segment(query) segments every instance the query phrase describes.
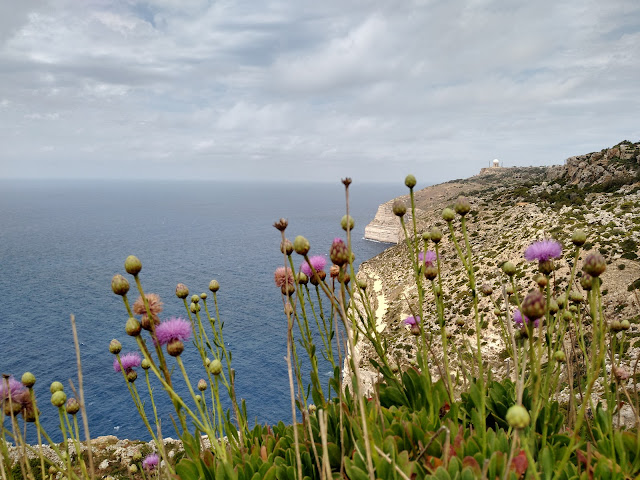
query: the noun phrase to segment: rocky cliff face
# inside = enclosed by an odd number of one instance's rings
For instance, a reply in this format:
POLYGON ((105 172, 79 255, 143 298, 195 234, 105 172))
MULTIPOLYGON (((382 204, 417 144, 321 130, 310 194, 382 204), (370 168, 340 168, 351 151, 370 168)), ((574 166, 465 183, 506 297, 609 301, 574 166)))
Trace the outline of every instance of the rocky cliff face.
MULTIPOLYGON (((453 202, 460 195, 469 195, 477 191, 485 191, 492 188, 504 194, 514 187, 537 187, 536 193, 546 192, 550 194, 569 185, 582 189, 600 186, 604 189, 627 183, 634 179, 640 164, 640 143, 633 143, 625 141, 611 148, 596 152, 571 157, 565 160, 564 164, 546 167, 511 167, 483 168, 479 175, 462 180, 457 180, 427 188, 416 192, 416 205, 421 211, 441 208, 453 202)), ((404 238, 399 220, 393 215, 391 208, 393 199, 379 206, 375 217, 365 228, 365 239, 391 243, 400 243, 404 238)), ((408 196, 399 197, 408 203, 408 196)))
MULTIPOLYGON (((478 286, 486 284, 501 293, 505 278, 499 267, 509 260, 517 266, 516 281, 523 293, 536 286, 533 278, 538 265, 523 259, 524 249, 534 241, 543 238, 553 238, 563 243, 566 253, 560 267, 554 274, 560 288, 567 287, 573 249, 570 239, 575 229, 582 229, 589 234, 581 258, 590 250, 599 250, 605 257, 609 266, 603 277, 604 308, 608 321, 630 319, 631 329, 626 333, 631 343, 625 355, 625 363, 630 366, 640 354, 640 315, 640 204, 640 143, 625 142, 610 149, 570 158, 561 166, 533 168, 494 168, 473 177, 426 188, 416 193, 418 234, 434 226, 439 226, 446 234, 440 245, 445 303, 446 330, 451 334, 452 348, 450 356, 471 354, 475 345, 475 324, 470 307, 469 292, 464 272, 440 215, 444 207, 451 206, 459 195, 467 195, 473 208, 469 215, 469 234, 478 286)), ((389 354, 398 360, 399 368, 406 368, 415 361, 416 345, 402 320, 417 310, 418 298, 406 244, 402 242, 361 265, 357 279, 366 282, 376 316, 376 322, 389 344, 389 354)), ((482 297, 480 308, 483 321, 483 351, 495 376, 505 375, 508 368, 504 361, 505 348, 499 334, 500 323, 494 313, 493 297, 482 297)), ((373 384, 377 377, 368 360, 376 354, 362 341, 358 348, 368 385, 373 384)), ((439 337, 431 295, 426 298, 424 306, 427 328, 439 337)), ((384 209, 387 242, 393 234, 390 213, 384 209)), ((435 351, 434 367, 442 357, 442 352, 435 351)), ((571 286, 584 294, 578 283, 571 286)), ((460 241, 460 231, 458 226, 456 232, 460 241)))

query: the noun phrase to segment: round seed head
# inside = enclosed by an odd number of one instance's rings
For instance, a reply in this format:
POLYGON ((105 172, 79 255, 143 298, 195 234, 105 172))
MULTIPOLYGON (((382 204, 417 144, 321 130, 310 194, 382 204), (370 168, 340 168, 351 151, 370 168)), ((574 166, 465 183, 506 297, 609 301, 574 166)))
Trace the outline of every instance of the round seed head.
POLYGON ((413 189, 416 185, 417 181, 415 176, 411 174, 410 174, 405 177, 405 184, 408 188, 413 189))
POLYGON ((572 243, 577 246, 580 247, 586 243, 586 239, 587 239, 586 233, 582 230, 577 230, 573 233, 572 238, 572 243))
POLYGON ((64 388, 62 383, 58 381, 55 381, 51 383, 50 387, 50 391, 52 394, 58 391, 63 391, 63 387, 64 388))
POLYGON ((73 415, 77 414, 80 409, 80 406, 78 401, 74 398, 69 398, 66 403, 65 409, 67 413, 73 415))
POLYGON ((539 290, 535 290, 526 296, 522 303, 522 311, 521 313, 527 317, 532 321, 540 318, 545 315, 546 311, 546 300, 543 294, 539 290))
POLYGON ((397 199, 396 199, 392 205, 392 210, 395 216, 402 217, 406 214, 407 209, 406 205, 401 200, 397 199))
POLYGON ((34 375, 30 372, 25 372, 22 377, 21 380, 23 385, 28 388, 32 388, 36 381, 36 379, 34 375))
POLYGON ((142 267, 141 262, 135 255, 131 255, 126 258, 124 266, 126 271, 130 274, 136 276, 140 272, 142 267))
POLYGON ((442 239, 443 235, 441 230, 437 227, 433 227, 430 232, 430 238, 435 244, 439 243, 442 239))
POLYGON ((53 393, 51 397, 51 402, 54 406, 58 407, 62 407, 65 403, 67 399, 67 398, 66 394, 61 390, 60 390, 53 392, 53 393))
POLYGON ((442 212, 442 218, 448 223, 452 222, 454 220, 455 216, 455 212, 453 209, 446 207, 442 212))
POLYGON ((466 197, 461 196, 457 200, 454 205, 454 208, 455 212, 461 216, 465 216, 466 215, 470 212, 471 208, 471 206, 469 201, 466 197))
POLYGON ((291 255, 294 249, 293 244, 290 240, 286 239, 285 238, 282 242, 281 240, 280 249, 281 253, 282 253, 286 255, 291 255))
POLYGON ((508 262, 503 263, 502 268, 503 272, 510 277, 514 275, 516 273, 516 269, 515 265, 511 262, 507 261, 508 262))
POLYGON ((522 429, 528 426, 530 422, 530 416, 526 408, 521 405, 516 404, 510 407, 507 412, 506 417, 507 422, 512 428, 517 429, 522 429))
POLYGON ((353 230, 355 223, 353 217, 346 215, 344 215, 341 220, 341 225, 342 229, 346 231, 349 230, 353 230))
POLYGON ((112 339, 109 345, 109 349, 110 353, 115 354, 117 354, 121 352, 122 348, 122 346, 120 342, 116 339, 112 339))
POLYGON ((300 235, 295 238, 293 243, 293 247, 296 253, 300 255, 305 255, 309 253, 310 247, 309 241, 303 236, 300 235))
POLYGON ((112 291, 116 294, 122 296, 126 295, 129 290, 129 283, 126 278, 119 274, 117 274, 112 278, 111 285, 112 291))
POLYGON ((593 277, 599 277, 606 269, 606 262, 603 256, 598 252, 590 252, 586 257, 583 264, 582 270, 587 273, 593 277))
POLYGON ((189 294, 189 290, 187 286, 186 285, 182 283, 178 283, 175 292, 177 297, 182 299, 186 299, 189 294))
POLYGON ((222 364, 220 360, 219 359, 216 359, 212 360, 209 366, 209 372, 214 375, 219 375, 222 371, 222 364))
POLYGON ((132 317, 130 317, 127 321, 125 327, 126 333, 131 336, 137 336, 140 334, 141 330, 142 327, 140 323, 136 318, 132 317))

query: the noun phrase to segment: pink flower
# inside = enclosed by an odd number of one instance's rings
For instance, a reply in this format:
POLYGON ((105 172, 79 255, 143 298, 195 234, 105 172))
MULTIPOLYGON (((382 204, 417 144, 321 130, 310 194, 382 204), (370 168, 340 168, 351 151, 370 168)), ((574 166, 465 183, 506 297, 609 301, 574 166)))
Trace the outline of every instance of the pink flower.
POLYGON ((290 268, 282 266, 284 267, 279 267, 275 270, 274 275, 274 280, 275 284, 279 287, 283 287, 287 283, 290 285, 294 285, 293 273, 290 268))
POLYGON ((169 320, 165 320, 156 327, 156 336, 160 345, 165 345, 175 340, 183 341, 189 338, 191 334, 191 326, 190 322, 181 318, 170 318, 169 320))
POLYGON ((436 256, 435 252, 431 250, 427 250, 425 253, 421 252, 418 254, 418 258, 420 262, 424 262, 425 266, 432 266, 436 260, 436 256))
MULTIPOLYGON (((140 355, 136 352, 130 352, 120 357, 120 361, 126 373, 132 371, 134 367, 139 367, 141 364, 141 359, 140 355)), ((121 368, 120 364, 117 358, 114 359, 113 367, 115 372, 120 372, 121 368)))
POLYGON ((8 388, 7 385, 7 380, 3 378, 0 381, 0 401, 7 399, 10 397, 13 399, 20 394, 27 390, 22 383, 11 376, 8 380, 8 388))
POLYGON ((562 245, 557 241, 550 239, 536 241, 528 247, 524 253, 525 260, 532 261, 536 260, 542 262, 555 258, 559 258, 562 253, 562 245))
POLYGON ((315 270, 316 272, 323 271, 326 265, 327 261, 324 256, 317 255, 309 258, 310 265, 306 261, 302 263, 301 268, 302 272, 310 278, 312 274, 311 265, 315 270))
POLYGON ((157 454, 154 453, 149 455, 144 459, 142 463, 143 469, 149 471, 153 470, 157 467, 159 462, 159 458, 157 454))
POLYGON ((414 316, 410 316, 406 318, 403 321, 405 325, 414 326, 415 326, 420 322, 420 318, 419 316, 415 317, 414 316))
MULTIPOLYGON (((527 317, 522 315, 519 309, 515 309, 514 313, 513 314, 514 324, 515 322, 516 327, 521 328, 526 324, 530 323, 530 319, 527 317)), ((540 321, 536 320, 533 322, 534 327, 538 327, 540 321)))

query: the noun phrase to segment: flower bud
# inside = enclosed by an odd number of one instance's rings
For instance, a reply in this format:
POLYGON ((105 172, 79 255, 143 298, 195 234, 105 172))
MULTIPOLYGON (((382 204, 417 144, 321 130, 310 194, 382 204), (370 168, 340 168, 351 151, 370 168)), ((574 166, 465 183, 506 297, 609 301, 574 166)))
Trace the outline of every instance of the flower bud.
POLYGON ((566 355, 564 351, 560 350, 559 350, 555 352, 553 357, 556 362, 562 363, 566 361, 566 355))
POLYGON ((606 262, 603 256, 598 252, 590 252, 586 257, 583 264, 582 270, 587 273, 593 277, 597 277, 601 275, 606 269, 606 262))
POLYGON ((282 218, 281 217, 278 221, 273 224, 275 228, 279 230, 279 231, 283 231, 287 228, 288 224, 288 222, 286 219, 282 218))
POLYGON ((212 360, 209 366, 209 372, 214 375, 219 375, 222 371, 222 364, 220 360, 219 359, 216 359, 212 360))
POLYGON ((405 177, 405 184, 408 188, 412 189, 416 186, 417 182, 417 181, 414 175, 410 174, 405 177))
POLYGON ((585 242, 587 237, 585 232, 581 230, 577 230, 573 233, 572 238, 572 243, 576 246, 580 247, 580 246, 584 245, 585 242))
POLYGON ((471 208, 471 207, 470 203, 466 197, 460 195, 454 205, 454 208, 455 212, 461 216, 465 216, 466 215, 470 212, 471 208))
POLYGON ((207 388, 207 383, 204 379, 200 379, 197 385, 198 390, 201 391, 201 392, 206 390, 207 388))
POLYGON ((138 468, 136 464, 130 464, 128 468, 129 473, 132 474, 132 475, 137 473, 138 472, 138 468))
POLYGON ((621 366, 619 367, 613 367, 613 373, 617 380, 620 381, 624 381, 629 379, 630 377, 630 373, 625 367, 621 366))
POLYGON ((143 370, 148 370, 151 366, 151 364, 149 360, 145 358, 141 360, 141 368, 145 369, 143 370))
POLYGON ((566 304, 567 300, 566 294, 564 294, 557 297, 557 303, 559 307, 563 307, 566 304))
POLYGON ((420 334, 420 326, 417 324, 412 324, 410 327, 410 333, 414 336, 419 336, 420 334))
POLYGON ((395 216, 402 217, 406 214, 407 209, 406 205, 401 200, 397 199, 396 199, 392 205, 392 210, 395 216))
POLYGON ((511 262, 507 261, 508 262, 503 263, 502 268, 503 272, 510 277, 511 277, 516 273, 516 269, 515 265, 511 262))
POLYGON ((430 232, 430 237, 431 241, 436 244, 440 242, 442 239, 443 235, 441 230, 437 227, 433 227, 430 232))
POLYGON ((32 388, 36 381, 36 379, 34 375, 30 372, 25 372, 22 376, 21 380, 23 385, 28 388, 32 388))
POLYGON ((307 255, 310 249, 310 245, 308 240, 303 236, 299 235, 294 239, 293 246, 296 253, 300 255, 307 255))
POLYGON ((295 292, 295 286, 292 284, 287 283, 286 285, 282 285, 281 287, 281 291, 283 295, 292 296, 295 292))
POLYGON ((122 296, 126 295, 129 290, 129 283, 126 278, 119 274, 117 274, 112 278, 111 285, 112 291, 116 294, 122 296))
POLYGON ((521 313, 527 317, 532 321, 540 318, 544 316, 546 311, 546 300, 543 294, 538 290, 536 290, 528 294, 525 298, 522 303, 522 309, 521 313))
POLYGON ((141 262, 135 255, 131 255, 126 258, 124 266, 126 271, 130 274, 136 276, 140 272, 142 267, 141 262))
POLYGON ((122 349, 122 346, 120 342, 116 339, 112 339, 109 345, 109 349, 110 353, 115 354, 113 355, 120 353, 122 349))
POLYGON ((142 459, 142 455, 140 451, 136 451, 132 456, 131 460, 136 463, 141 461, 142 459))
POLYGON ((486 296, 490 296, 493 292, 493 289, 491 285, 487 284, 483 284, 481 287, 481 293, 486 296))
POLYGON ((142 328, 140 323, 136 318, 132 317, 130 317, 127 321, 125 327, 126 333, 131 336, 137 336, 140 334, 141 328, 142 328))
POLYGON ((286 315, 290 315, 294 313, 293 307, 292 307, 291 303, 287 301, 284 308, 284 311, 286 315))
POLYGON ((175 357, 179 356, 184 350, 184 344, 181 340, 177 339, 174 339, 167 344, 167 353, 172 356, 175 357))
POLYGON ((65 403, 67 399, 67 398, 66 394, 61 390, 60 390, 53 392, 53 393, 51 397, 51 402, 54 406, 58 407, 62 407, 65 403))
POLYGON ((209 290, 215 293, 216 292, 219 290, 220 286, 219 282, 218 281, 214 279, 213 281, 212 279, 209 285, 209 290))
POLYGON ((199 303, 200 299, 199 295, 195 295, 195 294, 191 296, 191 302, 194 303, 199 303))
POLYGON ((349 215, 344 215, 341 220, 341 225, 342 229, 346 231, 349 230, 353 230, 355 223, 354 218, 349 215))
POLYGON ((77 414, 80 409, 80 406, 78 402, 75 398, 69 398, 66 403, 65 409, 67 413, 73 415, 77 414))
POLYGON ((521 405, 517 404, 510 407, 507 412, 506 417, 507 422, 512 428, 517 429, 522 429, 528 426, 530 422, 530 416, 526 408, 521 405))
POLYGON ((507 294, 508 295, 513 295, 514 293, 514 288, 512 284, 509 284, 505 286, 505 291, 507 294))
POLYGON ((340 238, 335 238, 330 248, 330 258, 332 262, 336 265, 341 266, 349 262, 349 252, 347 247, 344 243, 340 238))
POLYGON ((557 313, 559 311, 559 307, 557 301, 552 298, 549 303, 548 308, 549 312, 553 314, 557 313))
POLYGON ((618 320, 614 320, 612 321, 611 321, 609 326, 610 326, 611 331, 616 332, 616 333, 622 331, 622 329, 621 322, 618 320))
POLYGON ((552 273, 554 269, 554 265, 552 260, 546 260, 544 261, 540 261, 538 265, 538 268, 541 273, 545 275, 548 275, 552 273))
POLYGON ((50 391, 52 394, 58 391, 63 391, 63 387, 64 388, 62 383, 58 381, 55 381, 51 383, 50 387, 50 391))
POLYGON ((584 273, 580 279, 580 284, 582 288, 586 291, 587 291, 591 290, 593 281, 593 277, 590 275, 586 273, 584 273))
POLYGON ((455 211, 447 206, 442 212, 442 219, 449 223, 453 221, 455 217, 455 211))
POLYGON ((137 378, 137 373, 135 370, 131 370, 127 372, 126 373, 126 377, 128 382, 131 383, 135 382, 135 381, 137 378))
POLYGON ((626 331, 627 330, 630 328, 630 321, 627 319, 625 319, 620 322, 621 324, 621 329, 626 331))
POLYGON ((427 280, 433 280, 437 278, 438 272, 437 267, 436 267, 432 265, 427 265, 424 269, 424 275, 427 280))
POLYGON ((186 285, 182 283, 178 283, 176 287, 175 293, 177 297, 182 299, 186 299, 189 294, 189 290, 187 286, 186 285))
POLYGON ((540 288, 545 288, 548 284, 548 280, 546 276, 541 274, 540 274, 536 276, 535 275, 534 279, 540 288))
POLYGON ((208 296, 205 292, 204 292, 199 295, 202 300, 206 300, 208 296))
POLYGON ((429 241, 431 239, 431 235, 430 232, 423 232, 422 235, 422 239, 425 241, 429 241))
POLYGON ((465 319, 461 317, 457 317, 455 321, 456 325, 460 326, 464 326, 466 322, 465 323, 465 319))
POLYGON ((293 244, 290 240, 286 239, 284 239, 280 244, 280 252, 286 255, 291 255, 294 249, 293 244))
POLYGON ((581 303, 585 300, 584 299, 583 295, 579 292, 575 290, 571 290, 569 293, 569 300, 572 302, 577 303, 581 303))
POLYGON ((357 280, 356 283, 357 287, 363 290, 366 290, 367 286, 367 285, 366 281, 362 280, 357 280))
POLYGON ((191 312, 192 313, 196 314, 195 313, 199 312, 201 308, 199 304, 193 302, 189 304, 191 305, 190 306, 189 308, 191 312))
POLYGON ((297 283, 302 285, 306 285, 307 284, 309 280, 308 276, 304 273, 303 272, 299 272, 297 275, 297 283))

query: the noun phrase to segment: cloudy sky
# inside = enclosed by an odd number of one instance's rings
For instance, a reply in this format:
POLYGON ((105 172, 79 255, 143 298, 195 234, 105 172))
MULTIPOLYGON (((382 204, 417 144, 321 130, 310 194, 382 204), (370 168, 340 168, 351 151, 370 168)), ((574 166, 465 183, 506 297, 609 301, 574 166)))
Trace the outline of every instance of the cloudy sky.
POLYGON ((361 181, 400 181, 412 171, 423 184, 473 175, 497 157, 507 166, 562 163, 568 156, 599 150, 625 139, 640 141, 640 3, 636 0, 450 0, 365 1, 361 0, 150 0, 54 0, 48 1, 0 0, 0 178, 109 178, 278 179, 332 181, 347 175, 361 181))

